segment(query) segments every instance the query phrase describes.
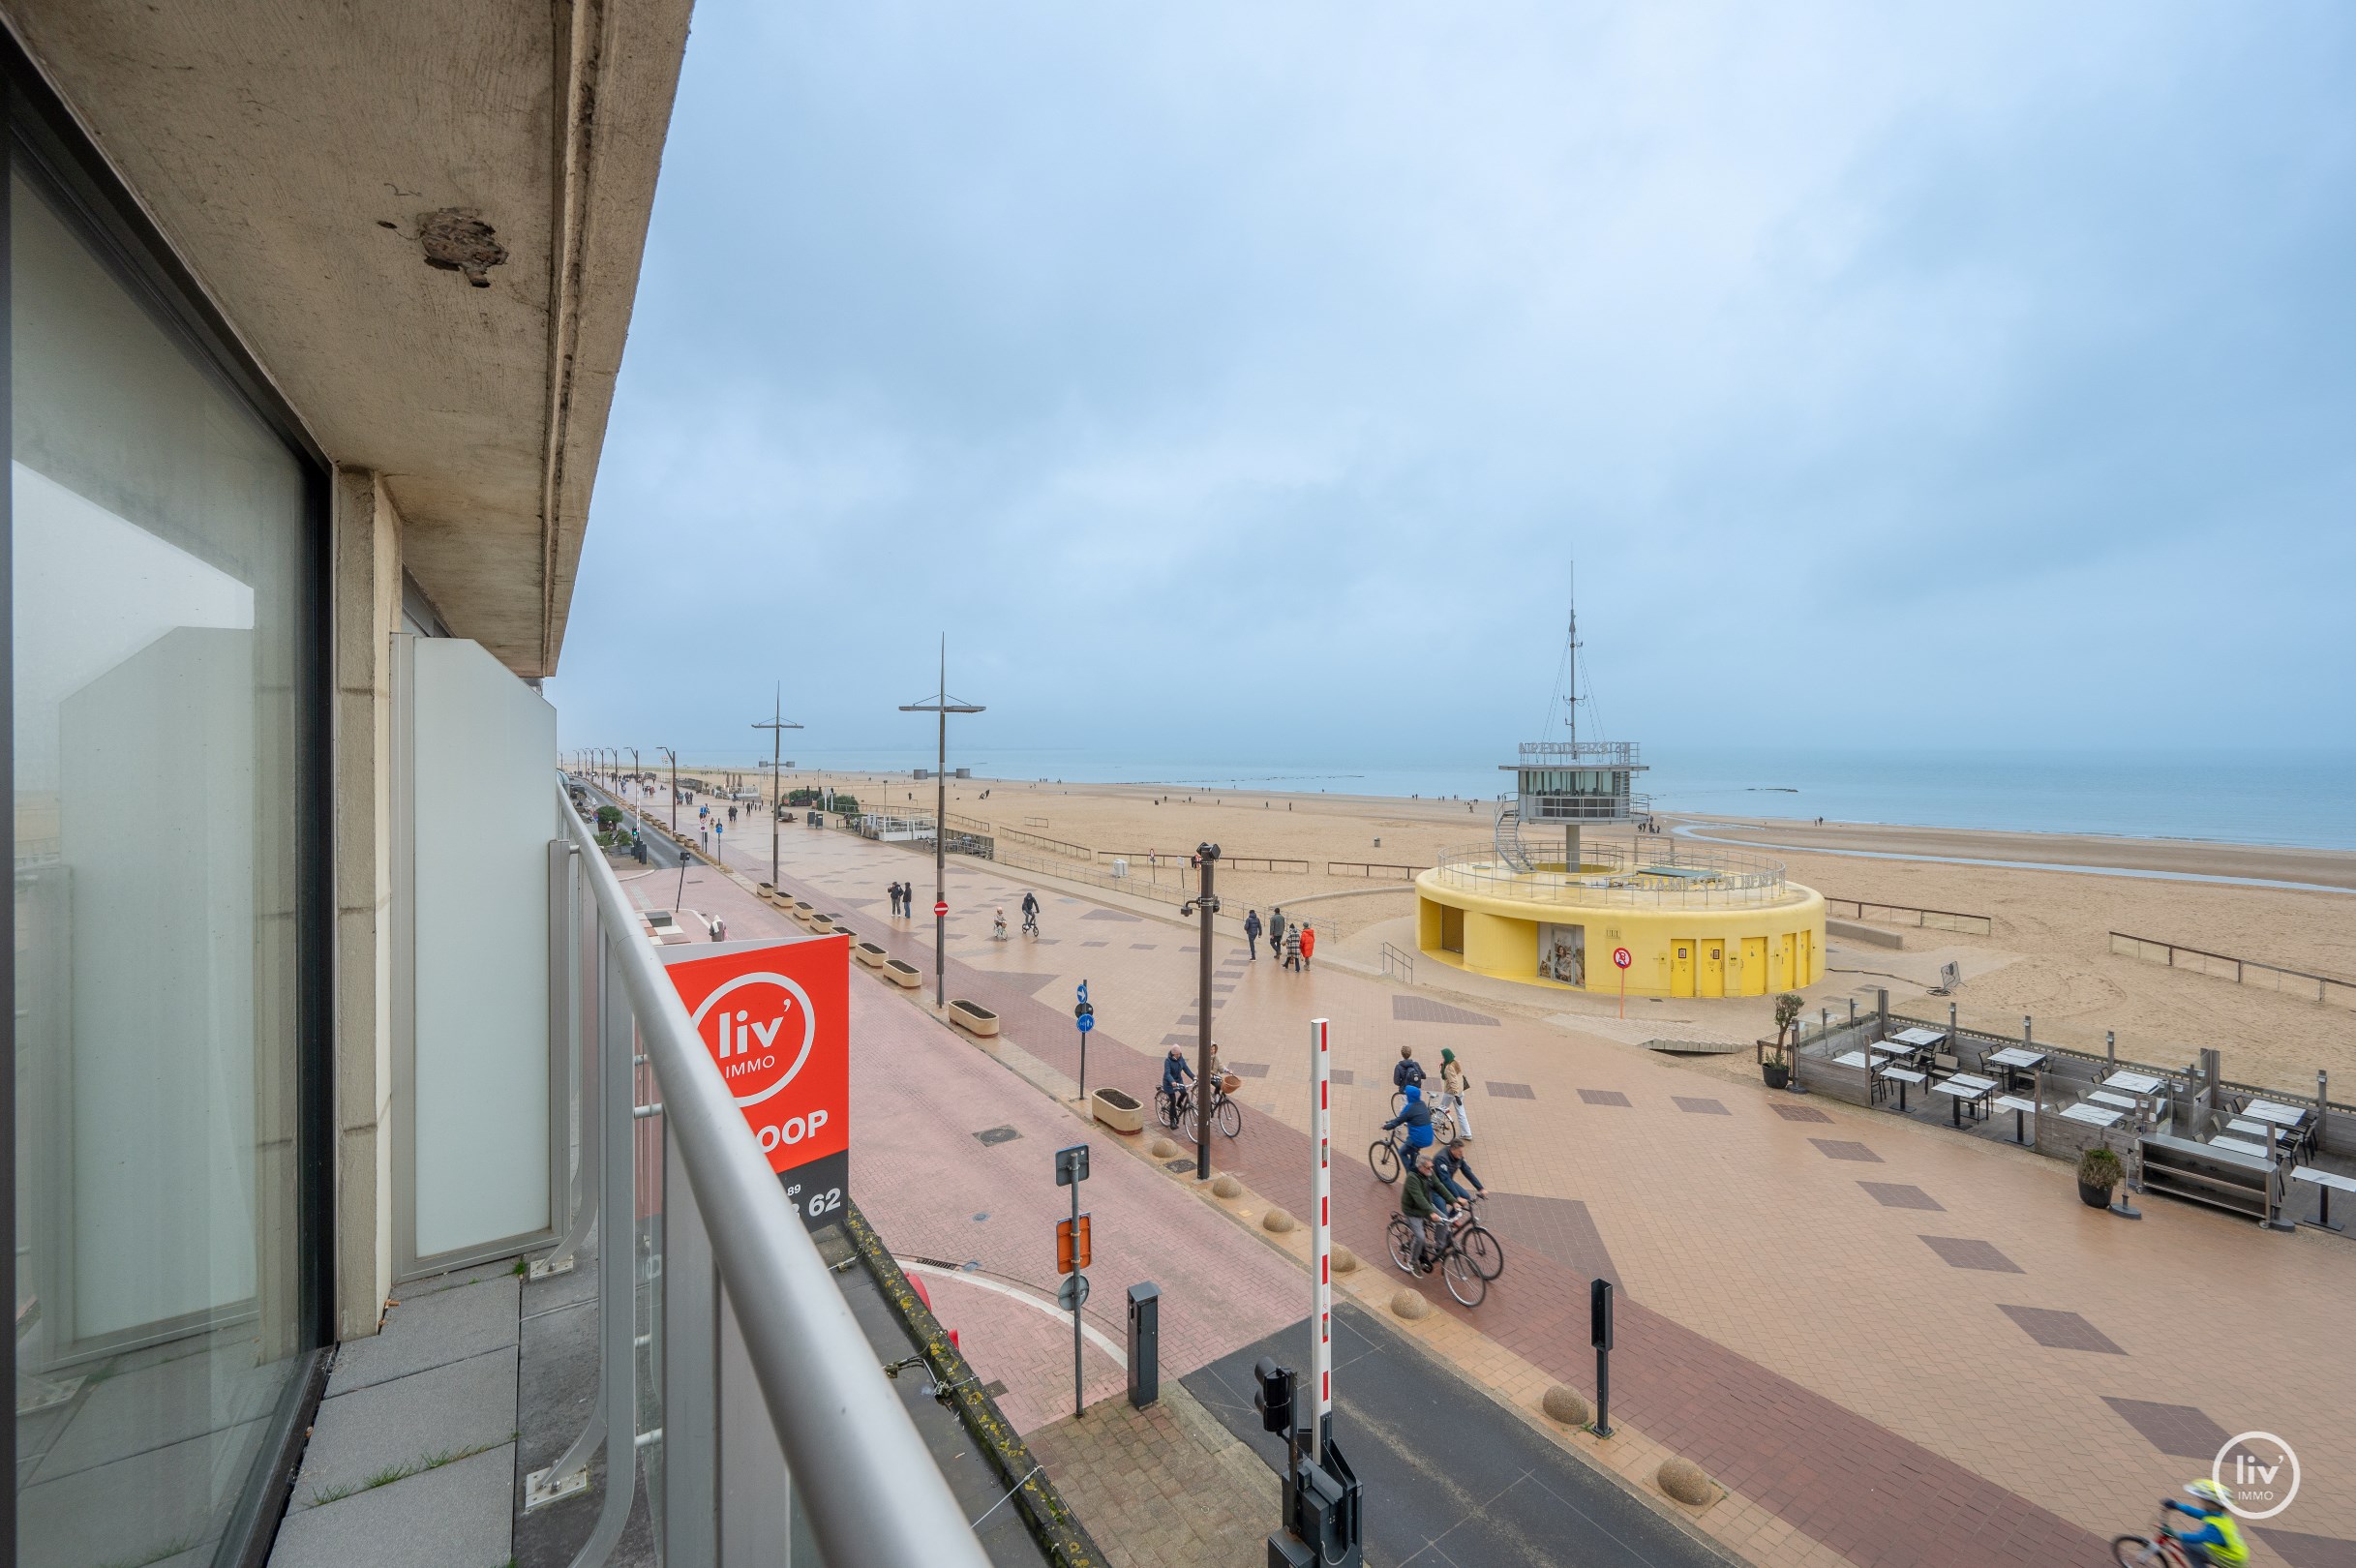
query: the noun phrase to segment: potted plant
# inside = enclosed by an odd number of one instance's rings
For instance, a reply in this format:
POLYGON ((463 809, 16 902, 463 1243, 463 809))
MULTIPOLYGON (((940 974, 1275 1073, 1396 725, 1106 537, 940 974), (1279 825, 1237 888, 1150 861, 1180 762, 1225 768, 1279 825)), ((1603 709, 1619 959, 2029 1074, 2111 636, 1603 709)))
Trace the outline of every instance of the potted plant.
POLYGON ((1773 1011, 1778 1033, 1771 1044, 1762 1040, 1760 1057, 1764 1081, 1768 1088, 1780 1090, 1788 1087, 1792 1070, 1791 1053, 1797 1044, 1797 1023, 1804 1002, 1797 992, 1786 992, 1776 998, 1773 1011))
POLYGON ((2089 1207, 2102 1209, 2110 1207, 2112 1191, 2124 1176, 2124 1167, 2117 1154, 2104 1144, 2088 1146, 2081 1154, 2077 1168, 2077 1186, 2080 1198, 2089 1207))

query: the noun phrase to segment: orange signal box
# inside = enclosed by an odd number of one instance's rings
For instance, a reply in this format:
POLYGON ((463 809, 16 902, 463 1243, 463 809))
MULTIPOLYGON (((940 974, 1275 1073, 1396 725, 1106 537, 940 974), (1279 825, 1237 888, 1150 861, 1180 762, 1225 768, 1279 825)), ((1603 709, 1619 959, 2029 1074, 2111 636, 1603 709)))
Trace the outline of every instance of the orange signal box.
POLYGON ((1076 1219, 1057 1221, 1057 1270, 1059 1274, 1068 1275, 1091 1265, 1091 1214, 1081 1214, 1076 1219))

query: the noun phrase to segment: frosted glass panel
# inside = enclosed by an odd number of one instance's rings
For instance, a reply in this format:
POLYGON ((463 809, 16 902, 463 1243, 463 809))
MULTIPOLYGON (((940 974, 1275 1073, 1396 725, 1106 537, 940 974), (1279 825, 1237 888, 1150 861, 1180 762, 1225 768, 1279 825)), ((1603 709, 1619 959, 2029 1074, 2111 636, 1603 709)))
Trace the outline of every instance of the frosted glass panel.
POLYGON ((424 1258, 463 1251, 546 1229, 551 1223, 549 1112, 548 843, 558 832, 555 709, 472 641, 413 638, 410 647, 414 955, 413 1158, 414 1252, 424 1258))
POLYGON ((114 275, 23 176, 10 186, 14 772, 18 1034, 18 1405, 19 1563, 141 1562, 212 1548, 252 1477, 305 1347, 297 1272, 295 820, 302 781, 294 690, 305 484, 299 462, 114 275))

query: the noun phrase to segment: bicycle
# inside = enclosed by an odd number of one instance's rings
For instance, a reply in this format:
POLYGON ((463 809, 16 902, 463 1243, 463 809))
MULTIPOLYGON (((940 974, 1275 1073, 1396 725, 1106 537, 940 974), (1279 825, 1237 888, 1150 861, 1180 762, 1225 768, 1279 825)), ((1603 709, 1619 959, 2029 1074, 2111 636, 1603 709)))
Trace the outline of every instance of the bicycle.
POLYGON ((1477 1206, 1485 1195, 1476 1193, 1471 1200, 1474 1206, 1456 1224, 1462 1248, 1485 1282, 1493 1282, 1498 1278, 1504 1266, 1504 1251, 1498 1238, 1478 1219, 1477 1206))
POLYGON ((1028 914, 1024 918, 1020 928, 1023 934, 1029 937, 1036 938, 1041 934, 1036 914, 1028 914))
POLYGON ((2172 1532, 2167 1529, 2164 1518, 2152 1537, 2125 1533, 2111 1542, 2114 1558, 2121 1568, 2190 1568, 2189 1555, 2172 1532))
MULTIPOLYGON (((1156 1118, 1166 1128, 1183 1131, 1190 1140, 1197 1140, 1198 1129, 1193 1111, 1193 1098, 1190 1091, 1180 1088, 1173 1105, 1167 1091, 1156 1089, 1156 1118)), ((1215 1086, 1209 1115, 1214 1129, 1231 1139, 1239 1136, 1241 1129, 1241 1109, 1223 1088, 1215 1086)))
MULTIPOLYGON (((1459 1130, 1451 1109, 1435 1108, 1431 1123, 1435 1139, 1439 1145, 1444 1146, 1455 1141, 1459 1130)), ((1391 1105, 1391 1114, 1395 1117, 1404 1110, 1405 1101, 1404 1091, 1395 1091, 1391 1105)), ((1429 1096, 1426 1102, 1432 1102, 1429 1096)))
POLYGON ((1172 1131, 1178 1128, 1182 1118, 1187 1118, 1192 1102, 1191 1091, 1182 1084, 1174 1090, 1165 1086, 1157 1087, 1154 1100, 1157 1122, 1172 1131))
MULTIPOLYGON (((1457 1226, 1449 1225, 1442 1235, 1436 1263, 1450 1295, 1466 1308, 1475 1308, 1485 1299, 1487 1281, 1462 1248, 1457 1226)), ((1387 1239, 1392 1259, 1402 1271, 1412 1275, 1418 1272, 1414 1261, 1415 1232, 1403 1213, 1395 1213, 1388 1228, 1387 1239)))

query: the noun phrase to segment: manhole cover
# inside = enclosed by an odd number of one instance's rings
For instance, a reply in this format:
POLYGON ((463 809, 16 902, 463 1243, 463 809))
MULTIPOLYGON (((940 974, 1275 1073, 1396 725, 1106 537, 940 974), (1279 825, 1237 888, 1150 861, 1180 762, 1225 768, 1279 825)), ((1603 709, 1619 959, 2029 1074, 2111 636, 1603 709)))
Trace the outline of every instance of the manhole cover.
POLYGON ((1193 1160, 1176 1159, 1165 1162, 1164 1169, 1175 1172, 1193 1170, 1196 1163, 1193 1160))
POLYGON ((1021 1135, 1012 1126, 1000 1126, 979 1131, 973 1134, 983 1145, 994 1145, 1016 1139, 1021 1135))
POLYGON ((1002 1398, 1008 1393, 1008 1388, 1004 1380, 994 1380, 984 1385, 982 1392, 988 1397, 994 1399, 1002 1398))
POLYGON ((973 1222, 985 1222, 990 1217, 988 1211, 975 1213, 972 1217, 973 1222))

